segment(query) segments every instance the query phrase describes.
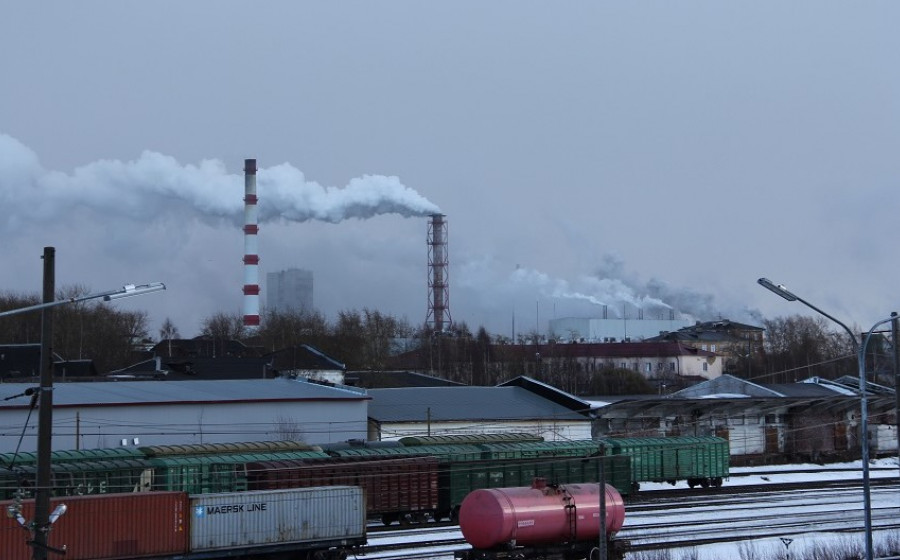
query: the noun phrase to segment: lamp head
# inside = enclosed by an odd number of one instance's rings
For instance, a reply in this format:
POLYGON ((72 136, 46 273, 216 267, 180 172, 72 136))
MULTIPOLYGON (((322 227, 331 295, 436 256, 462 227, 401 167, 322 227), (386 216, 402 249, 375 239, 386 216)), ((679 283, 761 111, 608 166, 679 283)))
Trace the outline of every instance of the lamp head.
POLYGON ((777 285, 766 278, 759 278, 757 283, 788 301, 797 301, 799 298, 795 295, 786 289, 786 287, 782 285, 777 285))
POLYGON ((67 512, 67 508, 66 504, 59 504, 52 512, 49 517, 49 523, 52 524, 56 522, 59 518, 67 512))
POLYGON ((139 285, 129 284, 125 286, 120 290, 116 292, 108 294, 103 297, 104 301, 109 301, 117 299, 140 295, 163 290, 167 289, 166 288, 165 284, 160 282, 139 285))

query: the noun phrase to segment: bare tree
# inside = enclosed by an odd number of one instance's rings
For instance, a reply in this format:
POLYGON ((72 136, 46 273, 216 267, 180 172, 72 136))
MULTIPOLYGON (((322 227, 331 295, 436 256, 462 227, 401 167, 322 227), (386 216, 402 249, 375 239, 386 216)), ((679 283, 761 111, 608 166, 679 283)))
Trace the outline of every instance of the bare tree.
POLYGON ((223 312, 218 312, 204 320, 201 326, 201 334, 219 340, 243 340, 245 336, 245 328, 243 322, 243 316, 239 314, 231 314, 223 312))
POLYGON ((765 338, 763 347, 767 373, 760 375, 770 382, 790 382, 803 378, 813 376, 832 378, 856 371, 855 352, 846 333, 832 330, 832 324, 824 318, 794 315, 764 321, 765 338))
POLYGON ((165 340, 176 339, 180 337, 180 334, 177 328, 168 316, 164 321, 160 328, 159 333, 161 339, 165 340))
POLYGON ((161 341, 166 341, 168 346, 168 357, 172 357, 172 340, 180 337, 180 334, 177 328, 168 316, 160 328, 159 333, 161 341))
MULTIPOLYGON (((147 313, 122 311, 108 304, 93 300, 57 306, 54 313, 54 333, 53 348, 55 353, 67 360, 82 359, 91 359, 98 371, 102 373, 127 366, 132 362, 135 343, 148 337, 147 313)), ((0 322, 0 340, 4 343, 40 343, 40 329, 41 313, 35 312, 10 317, 0 322)), ((37 304, 41 300, 36 296, 28 295, 0 294, 0 310, 15 309, 37 304)), ((87 286, 73 285, 61 288, 56 295, 57 301, 90 294, 91 290, 87 286)))

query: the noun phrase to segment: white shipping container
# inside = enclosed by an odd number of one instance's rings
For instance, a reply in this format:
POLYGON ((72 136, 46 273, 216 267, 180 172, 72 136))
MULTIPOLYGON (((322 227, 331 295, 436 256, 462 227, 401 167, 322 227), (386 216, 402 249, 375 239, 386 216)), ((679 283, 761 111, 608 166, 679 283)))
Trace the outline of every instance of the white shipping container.
POLYGON ((892 425, 882 424, 869 424, 869 428, 870 448, 876 453, 883 453, 897 451, 898 447, 897 434, 897 427, 892 425))
POLYGON ((349 486, 331 486, 295 489, 194 495, 190 496, 191 508, 191 550, 196 551, 275 545, 289 543, 329 543, 331 547, 343 544, 357 544, 365 537, 366 521, 365 501, 361 488, 349 486))

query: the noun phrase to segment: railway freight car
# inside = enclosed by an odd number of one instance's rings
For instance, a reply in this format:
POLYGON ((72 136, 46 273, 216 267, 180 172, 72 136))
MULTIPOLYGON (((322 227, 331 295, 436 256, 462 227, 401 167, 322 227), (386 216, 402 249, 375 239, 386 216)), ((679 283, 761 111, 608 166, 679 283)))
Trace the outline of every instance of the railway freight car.
POLYGON ((536 478, 543 478, 553 484, 586 483, 597 483, 602 477, 627 493, 630 486, 630 459, 625 456, 603 457, 595 454, 588 456, 554 456, 535 458, 517 458, 448 462, 441 465, 439 500, 440 504, 439 517, 446 517, 453 521, 457 521, 462 502, 471 492, 481 489, 526 485, 536 478))
MULTIPOLYGON (((100 453, 87 453, 81 461, 74 458, 80 452, 68 453, 60 452, 62 461, 51 460, 51 482, 53 495, 57 496, 150 491, 181 491, 193 494, 241 491, 247 489, 246 477, 243 473, 243 465, 256 461, 302 459, 326 459, 330 456, 321 451, 311 450, 307 446, 293 450, 286 448, 242 444, 239 448, 231 448, 225 453, 214 453, 205 449, 198 454, 179 454, 173 450, 126 456, 111 455, 104 460, 100 453)), ((24 460, 10 468, 0 469, 0 498, 9 499, 24 492, 27 498, 31 494, 37 468, 36 462, 24 460)))
POLYGON ((720 487, 729 474, 729 448, 727 439, 711 436, 702 437, 667 437, 607 438, 603 440, 606 455, 623 455, 631 458, 631 478, 633 491, 638 491, 641 482, 666 482, 674 485, 678 481, 685 480, 691 489, 696 486, 709 487, 720 487))
POLYGON ((499 560, 503 559, 580 560, 596 556, 602 537, 608 553, 607 558, 618 558, 618 548, 612 538, 621 528, 624 522, 625 510, 621 495, 612 486, 606 485, 603 495, 598 484, 549 485, 542 479, 536 479, 530 487, 498 488, 477 490, 466 497, 460 510, 460 528, 471 549, 456 551, 455 558, 463 560, 499 560))
MULTIPOLYGON (((434 513, 412 502, 420 498, 403 494, 411 502, 381 517, 387 522, 424 519, 425 514, 454 519, 466 494, 480 488, 527 485, 534 476, 542 476, 554 483, 599 482, 599 458, 603 456, 604 479, 626 496, 638 489, 641 483, 686 480, 689 486, 718 487, 728 475, 729 456, 727 439, 709 437, 607 438, 600 440, 546 442, 532 436, 517 434, 412 437, 394 442, 349 442, 321 448, 293 442, 253 442, 207 446, 161 446, 123 452, 116 450, 54 451, 51 467, 53 495, 80 495, 122 492, 181 491, 193 494, 245 491, 250 489, 247 464, 279 461, 300 461, 321 466, 368 460, 400 460, 404 458, 429 457, 438 467, 421 465, 430 477, 437 476, 438 503, 434 513)), ((30 455, 15 457, 0 472, 0 497, 9 499, 14 496, 31 497, 37 468, 30 455)), ((327 484, 344 484, 336 480, 327 484)))
POLYGON ((361 487, 364 492, 368 517, 379 519, 386 525, 396 522, 406 525, 413 521, 423 522, 436 515, 438 508, 438 459, 432 456, 414 455, 406 457, 353 456, 324 459, 286 460, 249 463, 245 466, 248 490, 261 490, 334 485, 351 485, 361 487))
MULTIPOLYGON (((359 487, 332 486, 326 487, 271 491, 192 495, 181 492, 163 492, 118 494, 57 498, 52 501, 51 508, 64 502, 68 511, 53 524, 48 538, 49 546, 59 551, 64 549, 67 560, 120 560, 144 558, 163 560, 285 557, 321 560, 343 560, 350 550, 365 544, 365 514, 363 493, 359 487)), ((28 543, 31 536, 15 518, 5 518, 0 524, 0 557, 4 560, 29 560, 34 553, 28 543)), ((25 523, 33 517, 33 501, 0 503, 5 508, 13 506, 25 523)))
MULTIPOLYGON (((425 453, 436 456, 438 465, 439 507, 434 518, 456 520, 463 499, 472 491, 484 488, 527 485, 536 477, 543 477, 554 483, 599 482, 601 474, 600 461, 603 448, 601 442, 591 441, 546 442, 527 433, 406 437, 393 444, 379 442, 375 445, 326 446, 325 451, 337 456, 410 456, 416 453, 425 453)), ((602 476, 622 493, 629 493, 631 486, 629 457, 621 455, 603 459, 604 467, 602 476)))

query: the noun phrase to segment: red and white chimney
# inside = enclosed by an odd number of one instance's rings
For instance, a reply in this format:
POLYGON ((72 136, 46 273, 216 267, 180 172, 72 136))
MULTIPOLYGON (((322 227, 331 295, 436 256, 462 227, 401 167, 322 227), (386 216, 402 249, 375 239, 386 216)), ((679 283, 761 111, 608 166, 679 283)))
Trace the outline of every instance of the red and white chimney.
POLYGON ((244 281, 243 292, 244 296, 243 317, 243 325, 251 334, 258 330, 260 324, 259 283, 259 273, 258 238, 258 215, 256 179, 257 163, 255 159, 246 159, 244 169, 245 174, 244 221, 244 254, 243 258, 244 268, 244 281))

